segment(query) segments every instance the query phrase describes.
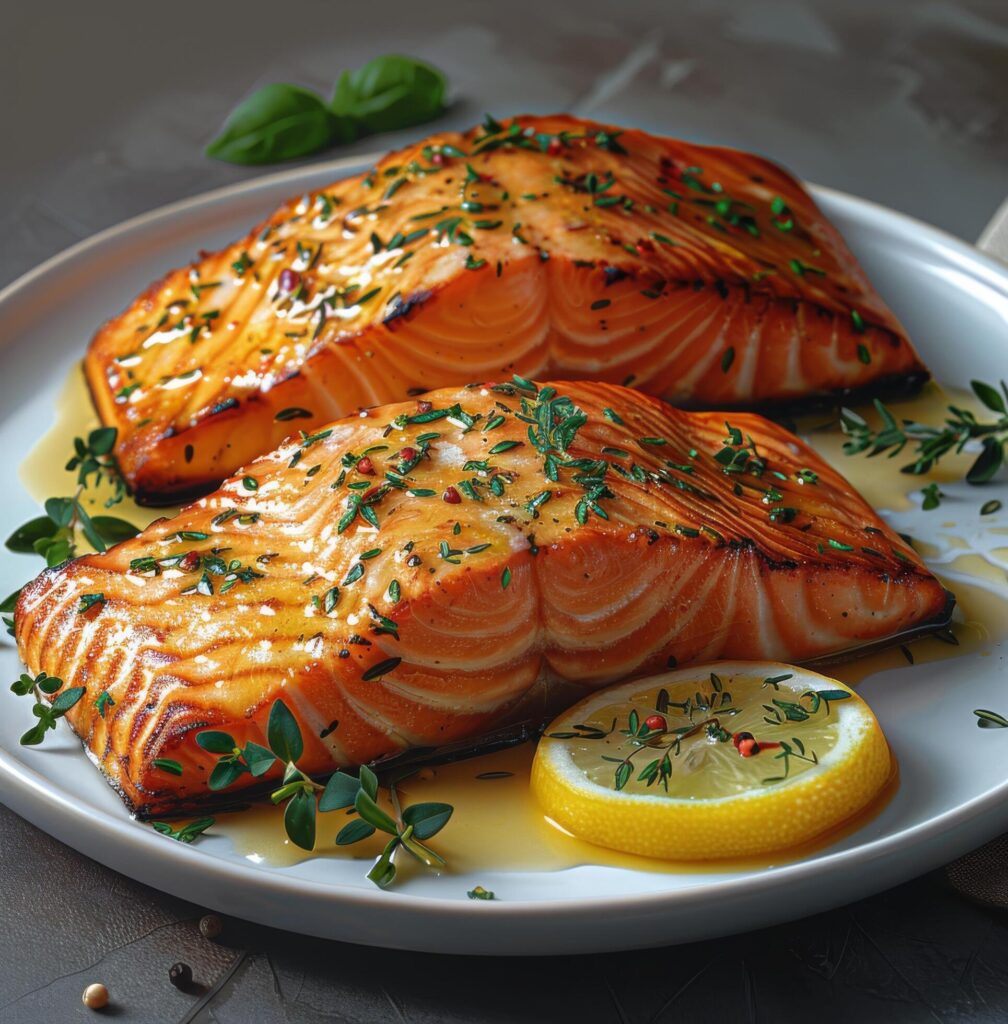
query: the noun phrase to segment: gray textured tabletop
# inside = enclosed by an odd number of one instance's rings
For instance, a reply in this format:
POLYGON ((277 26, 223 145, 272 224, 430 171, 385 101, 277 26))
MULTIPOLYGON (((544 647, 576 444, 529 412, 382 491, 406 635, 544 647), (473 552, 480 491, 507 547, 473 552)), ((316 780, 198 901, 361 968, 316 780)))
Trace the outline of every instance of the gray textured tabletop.
MULTIPOLYGON (((454 99, 439 125, 466 126, 484 113, 565 110, 709 142, 729 143, 769 154, 808 179, 857 193, 973 240, 1008 191, 1008 7, 1003 3, 823 3, 767 0, 678 3, 385 3, 381 8, 300 0, 210 4, 181 0, 167 7, 120 2, 5 5, 0 16, 0 79, 6 143, 0 163, 0 285, 88 234, 158 205, 262 172, 208 160, 201 150, 237 99, 259 84, 285 79, 326 90, 338 72, 381 52, 401 51, 426 58, 447 71, 454 99)), ((0 807, 0 1022, 69 1021, 88 1017, 79 999, 86 982, 103 981, 113 993, 108 1015, 124 1022, 421 1021, 669 1021, 1000 1020, 1008 1019, 1008 919, 1003 912, 969 904, 937 873, 850 907, 765 931, 695 945, 606 956, 496 960, 385 952, 307 939, 232 919, 213 943, 198 934, 200 908, 155 892, 84 858, 0 807), (187 994, 170 987, 167 967, 178 959, 191 964, 197 985, 187 994)), ((416 131, 362 142, 360 150, 393 146, 416 131)))

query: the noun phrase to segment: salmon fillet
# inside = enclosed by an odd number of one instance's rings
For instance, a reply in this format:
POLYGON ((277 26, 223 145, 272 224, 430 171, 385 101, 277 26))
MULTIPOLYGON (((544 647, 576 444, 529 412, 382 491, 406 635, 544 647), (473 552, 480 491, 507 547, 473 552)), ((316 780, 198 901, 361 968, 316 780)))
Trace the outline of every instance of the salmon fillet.
POLYGON ((594 379, 631 385, 679 405, 712 408, 746 407, 861 391, 912 389, 928 375, 898 322, 870 285, 842 239, 794 177, 763 158, 554 115, 488 123, 463 134, 443 132, 384 158, 374 170, 289 201, 243 239, 157 281, 93 338, 84 365, 101 421, 118 429, 118 461, 141 503, 162 504, 204 493, 239 466, 279 443, 294 424, 309 429, 355 411, 438 387, 518 374, 528 377, 594 379))
POLYGON ((301 767, 312 774, 483 735, 533 699, 548 714, 609 682, 679 664, 724 658, 806 661, 948 623, 951 600, 938 581, 847 482, 789 432, 751 413, 688 413, 621 386, 590 382, 537 386, 522 382, 433 392, 424 400, 387 406, 291 437, 207 496, 111 549, 47 570, 23 590, 15 615, 18 648, 27 666, 88 690, 66 718, 131 809, 144 816, 198 807, 210 797, 206 781, 215 759, 195 743, 200 729, 224 729, 239 741, 263 743, 269 707, 280 696, 291 707, 306 739, 301 767), (157 768, 156 758, 179 762, 179 777, 157 768))

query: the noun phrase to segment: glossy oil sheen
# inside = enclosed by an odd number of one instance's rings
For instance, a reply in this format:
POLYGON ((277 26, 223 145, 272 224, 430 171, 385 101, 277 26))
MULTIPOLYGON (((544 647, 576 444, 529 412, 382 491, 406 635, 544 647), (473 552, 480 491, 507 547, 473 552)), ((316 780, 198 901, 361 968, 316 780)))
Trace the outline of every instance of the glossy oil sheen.
MULTIPOLYGON (((762 871, 713 867, 703 872, 654 873, 586 864, 557 873, 490 869, 437 878, 423 872, 388 894, 363 879, 364 863, 317 857, 286 867, 257 866, 234 852, 228 838, 211 833, 189 849, 127 819, 118 800, 82 758, 79 746, 65 729, 51 736, 44 750, 17 746, 27 708, 0 686, 0 792, 5 802, 25 817, 93 858, 180 896, 234 915, 344 941, 444 952, 514 954, 598 951, 702 938, 804 915, 864 896, 937 866, 1003 830, 1008 787, 1004 781, 1004 732, 976 730, 973 707, 1004 709, 1005 584, 995 578, 965 577, 951 562, 971 555, 1004 574, 1008 518, 977 514, 983 500, 1008 497, 1001 482, 983 489, 950 483, 942 509, 923 514, 912 494, 909 509, 884 514, 895 529, 927 539, 936 550, 926 557, 964 602, 976 590, 969 641, 957 649, 929 640, 912 644, 915 666, 897 649, 826 670, 858 685, 879 716, 901 765, 900 788, 877 817, 818 852, 762 871), (496 902, 468 901, 464 892, 479 883, 498 892, 496 902), (945 739, 944 744, 921 744, 921 736, 945 739)), ((289 194, 317 187, 363 165, 342 162, 265 179, 150 215, 64 257, 4 294, 0 302, 5 371, 0 383, 5 418, 0 439, 11 457, 0 466, 8 529, 38 513, 17 475, 17 464, 49 424, 64 375, 80 357, 82 340, 112 309, 121 308, 167 263, 180 264, 200 246, 223 245, 289 194)), ((994 381, 1005 371, 1003 338, 1008 320, 1008 276, 997 264, 938 231, 854 199, 816 188, 815 198, 844 235, 940 380, 965 389, 971 376, 994 381)), ((0 552, 0 579, 9 592, 32 572, 33 559, 0 552)), ((9 647, 0 654, 9 679, 21 671, 9 647)), ((895 487, 908 481, 893 473, 895 487)))

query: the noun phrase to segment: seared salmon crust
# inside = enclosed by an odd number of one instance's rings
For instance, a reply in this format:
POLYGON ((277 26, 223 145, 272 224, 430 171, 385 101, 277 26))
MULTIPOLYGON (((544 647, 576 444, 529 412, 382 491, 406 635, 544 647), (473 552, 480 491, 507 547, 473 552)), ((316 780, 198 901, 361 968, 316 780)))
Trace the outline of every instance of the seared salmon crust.
POLYGON ((118 430, 117 458, 139 501, 161 505, 209 491, 242 464, 279 444, 294 422, 308 430, 364 407, 405 399, 428 389, 518 374, 537 379, 594 379, 630 385, 679 405, 702 408, 753 408, 842 394, 913 389, 928 377, 924 364, 836 231, 797 180, 762 157, 729 149, 706 147, 562 116, 493 121, 464 133, 442 132, 384 158, 375 169, 291 200, 238 242, 163 277, 96 333, 85 359, 87 379, 101 419, 118 430))
MULTIPOLYGON (((688 413, 618 385, 578 382, 539 385, 518 382, 441 391, 293 435, 210 494, 115 547, 46 571, 22 591, 15 616, 18 650, 32 674, 43 670, 87 691, 66 718, 130 807, 143 817, 198 808, 214 797, 206 783, 216 758, 195 742, 199 731, 213 728, 262 745, 270 706, 281 696, 298 720, 306 741, 300 767, 313 774, 484 735, 531 701, 551 712, 610 682, 678 665, 724 658, 805 661, 848 651, 947 623, 950 597, 921 561, 845 480, 788 431, 753 414, 688 413), (159 758, 178 762, 181 775, 161 770, 159 758)), ((225 795, 255 781, 246 773, 225 795)))

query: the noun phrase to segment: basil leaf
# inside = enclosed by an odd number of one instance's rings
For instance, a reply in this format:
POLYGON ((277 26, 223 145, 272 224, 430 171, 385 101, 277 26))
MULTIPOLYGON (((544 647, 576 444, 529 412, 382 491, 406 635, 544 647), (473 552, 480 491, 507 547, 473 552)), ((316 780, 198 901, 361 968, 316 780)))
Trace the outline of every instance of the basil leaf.
POLYGON ((436 117, 444 109, 445 77, 438 70, 425 63, 400 55, 386 55, 375 58, 356 71, 344 73, 338 82, 329 108, 337 115, 353 119, 359 126, 361 135, 396 130, 418 124, 436 117))
POLYGON ((236 746, 233 736, 221 731, 207 730, 197 734, 196 743, 203 749, 211 753, 230 754, 236 746))
POLYGON ((276 761, 275 755, 269 750, 253 742, 248 742, 245 747, 242 754, 252 776, 258 778, 267 772, 276 761))
POLYGON ((373 826, 359 819, 354 819, 342 828, 335 839, 336 845, 350 845, 373 835, 376 830, 373 826))
POLYGON ((251 95, 232 112, 219 136, 210 143, 206 150, 207 156, 237 164, 261 164, 297 158, 313 153, 325 147, 336 138, 342 141, 350 141, 355 137, 352 124, 348 125, 329 111, 321 98, 309 90, 283 83, 275 83, 266 86, 251 95))
POLYGON ((341 771, 337 771, 329 779, 319 801, 319 809, 323 812, 338 810, 353 806, 361 784, 357 779, 341 771))
POLYGON ((128 521, 115 517, 103 515, 98 515, 90 518, 94 529, 107 544, 116 544, 136 536, 140 532, 138 528, 128 521))
POLYGON ((282 761, 286 763, 296 762, 303 754, 303 741, 301 733, 293 714, 281 699, 277 699, 271 708, 267 728, 267 736, 269 745, 274 754, 282 761))
POLYGON ((288 836, 296 845, 305 850, 310 851, 314 848, 316 829, 316 799, 301 790, 293 795, 286 806, 284 816, 284 825, 288 836))
POLYGON ((420 840, 429 839, 444 827, 452 815, 453 807, 447 804, 430 802, 411 805, 403 810, 402 817, 405 824, 413 826, 413 835, 420 840))
POLYGON ((59 528, 55 522, 48 516, 41 516, 28 521, 16 529, 5 542, 7 548, 16 553, 36 553, 34 545, 37 541, 52 538, 59 528))
POLYGON ((22 588, 19 588, 4 599, 0 604, 0 614, 9 614, 14 613, 22 588))

